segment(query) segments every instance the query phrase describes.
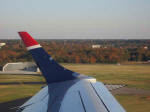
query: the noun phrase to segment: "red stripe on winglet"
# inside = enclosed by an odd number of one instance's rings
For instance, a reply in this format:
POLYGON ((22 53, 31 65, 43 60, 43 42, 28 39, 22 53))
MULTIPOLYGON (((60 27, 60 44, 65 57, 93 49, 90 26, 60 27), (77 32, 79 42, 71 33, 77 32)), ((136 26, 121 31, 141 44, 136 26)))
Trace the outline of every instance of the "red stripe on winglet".
POLYGON ((35 46, 33 45, 38 45, 38 42, 33 39, 27 32, 18 32, 24 43, 26 47, 35 46))

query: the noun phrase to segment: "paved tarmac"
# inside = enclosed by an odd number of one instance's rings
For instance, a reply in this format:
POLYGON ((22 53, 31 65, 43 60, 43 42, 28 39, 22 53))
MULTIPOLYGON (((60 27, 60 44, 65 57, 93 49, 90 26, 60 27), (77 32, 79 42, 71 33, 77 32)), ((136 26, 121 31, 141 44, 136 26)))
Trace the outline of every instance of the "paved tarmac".
POLYGON ((10 85, 23 84, 46 84, 46 82, 41 82, 43 81, 39 82, 0 82, 0 85, 10 85))
POLYGON ((117 94, 123 94, 136 95, 134 94, 139 95, 150 95, 150 90, 139 89, 133 88, 124 87, 111 91, 113 95, 114 93, 114 95, 117 94))
POLYGON ((0 103, 0 112, 16 112, 17 111, 17 107, 20 106, 26 102, 30 97, 26 97, 26 98, 19 99, 7 102, 3 103, 0 103))
POLYGON ((40 73, 27 71, 23 71, 19 70, 21 71, 17 70, 19 71, 0 71, 0 74, 5 74, 18 75, 22 74, 23 75, 38 75, 40 73))

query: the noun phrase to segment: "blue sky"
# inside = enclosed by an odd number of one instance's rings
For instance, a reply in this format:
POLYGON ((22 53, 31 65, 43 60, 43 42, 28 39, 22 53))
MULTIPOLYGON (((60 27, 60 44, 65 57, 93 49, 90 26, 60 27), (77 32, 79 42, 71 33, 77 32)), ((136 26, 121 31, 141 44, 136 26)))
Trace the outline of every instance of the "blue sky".
POLYGON ((37 38, 60 39, 66 38, 69 39, 128 39, 150 39, 150 0, 0 0, 0 38, 14 39, 15 38, 19 39, 17 32, 20 31, 27 31, 35 37, 37 38))

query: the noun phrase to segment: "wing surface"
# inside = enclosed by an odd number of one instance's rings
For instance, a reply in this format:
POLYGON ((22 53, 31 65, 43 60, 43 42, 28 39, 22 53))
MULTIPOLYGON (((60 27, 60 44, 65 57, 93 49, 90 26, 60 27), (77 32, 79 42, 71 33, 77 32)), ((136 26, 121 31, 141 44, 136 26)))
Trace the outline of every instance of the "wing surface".
POLYGON ((116 100, 111 94, 108 90, 101 82, 97 82, 95 78, 85 76, 69 70, 63 67, 53 60, 51 56, 47 54, 37 41, 36 41, 26 32, 18 32, 21 37, 28 50, 32 55, 32 56, 40 69, 47 82, 47 86, 29 100, 19 108, 19 111, 26 112, 126 112, 123 108, 116 100))
POLYGON ((67 92, 62 103, 60 110, 60 112, 81 112, 79 111, 84 112, 125 112, 125 110, 123 108, 112 95, 104 85, 104 84, 95 80, 94 82, 92 78, 86 78, 88 79, 83 79, 78 82, 71 87, 67 92), (77 110, 77 109, 81 109, 79 110, 81 111, 77 110), (74 108, 78 108, 76 109, 74 108))
POLYGON ((23 112, 68 112, 125 112, 125 110, 123 108, 112 95, 104 85, 103 83, 99 82, 98 83, 95 79, 89 78, 85 78, 87 79, 78 80, 74 81, 74 84, 72 84, 72 81, 67 81, 59 83, 51 84, 50 84, 41 90, 41 91, 31 98, 31 99, 21 106, 19 110, 20 110, 23 112), (68 86, 66 85, 71 85, 67 90, 64 88, 62 88, 68 86), (51 105, 51 100, 54 103, 52 104, 51 105), (52 87, 55 90, 51 90, 52 87), (63 92, 65 89, 65 95, 63 92), (58 101, 56 101, 52 100, 54 99, 58 101), (62 96, 63 96, 63 98, 59 97, 62 96), (54 87, 58 86, 57 87, 57 88, 54 87))

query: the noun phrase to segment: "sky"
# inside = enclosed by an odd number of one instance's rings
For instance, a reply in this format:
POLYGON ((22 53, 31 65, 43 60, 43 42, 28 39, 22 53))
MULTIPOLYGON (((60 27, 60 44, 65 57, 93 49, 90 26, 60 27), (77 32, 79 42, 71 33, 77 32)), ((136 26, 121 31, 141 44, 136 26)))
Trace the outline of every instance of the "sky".
POLYGON ((150 0, 0 0, 0 39, 19 39, 17 32, 20 31, 28 31, 31 35, 37 39, 150 39, 150 0))

